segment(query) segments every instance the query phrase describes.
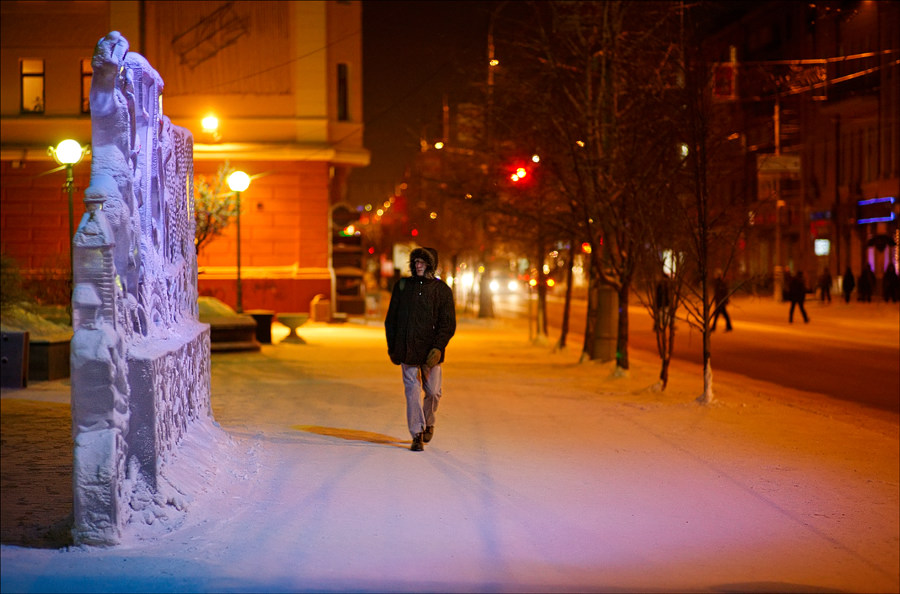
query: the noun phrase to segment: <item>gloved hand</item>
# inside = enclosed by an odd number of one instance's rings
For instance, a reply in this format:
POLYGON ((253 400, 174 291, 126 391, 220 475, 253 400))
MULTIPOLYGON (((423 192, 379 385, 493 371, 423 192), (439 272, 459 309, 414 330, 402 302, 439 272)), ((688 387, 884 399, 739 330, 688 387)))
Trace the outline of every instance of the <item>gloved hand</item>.
POLYGON ((429 352, 426 361, 426 365, 429 369, 433 367, 439 363, 442 355, 441 350, 436 348, 432 348, 429 352))

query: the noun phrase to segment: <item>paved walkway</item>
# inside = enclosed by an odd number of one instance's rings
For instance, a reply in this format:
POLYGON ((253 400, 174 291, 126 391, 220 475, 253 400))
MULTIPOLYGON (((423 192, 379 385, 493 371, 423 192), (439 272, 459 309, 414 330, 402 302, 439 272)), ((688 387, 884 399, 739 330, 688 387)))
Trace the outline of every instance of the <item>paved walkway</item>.
MULTIPOLYGON (((72 509, 70 412, 67 381, 33 382, 26 390, 2 390, 0 429, 2 436, 2 528, 0 542, 5 545, 15 545, 33 548, 58 548, 69 543, 68 529, 69 517, 72 509)), ((808 328, 810 332, 822 332, 825 337, 836 328, 858 332, 868 341, 875 340, 897 344, 900 313, 896 304, 846 304, 835 302, 827 306, 810 301, 809 311, 813 321, 808 328)), ((891 443, 896 450, 896 417, 882 416, 864 422, 856 408, 829 412, 825 421, 820 413, 812 415, 820 421, 843 423, 840 418, 852 419, 850 423, 842 424, 843 430, 862 422, 879 435, 879 448, 891 443)), ((786 304, 775 303, 766 299, 738 298, 733 303, 733 316, 745 323, 779 320, 786 322, 786 304)), ((483 415, 486 404, 470 397, 484 388, 483 366, 475 360, 456 363, 454 382, 467 387, 469 409, 465 413, 483 415)), ((659 431, 659 423, 671 414, 686 415, 686 409, 657 409, 659 403, 650 396, 636 395, 632 410, 629 404, 619 411, 636 410, 646 415, 644 430, 659 431)), ((216 368, 225 370, 225 374, 217 377, 241 377, 241 381, 253 382, 252 374, 247 373, 250 368, 242 361, 242 357, 255 355, 229 354, 220 359, 214 358, 214 394, 221 383, 215 383, 216 368)), ((324 357, 322 365, 306 368, 311 373, 328 377, 337 371, 346 375, 347 371, 330 359, 340 356, 340 349, 328 345, 318 356, 324 357)), ((783 495, 790 487, 777 481, 783 481, 785 468, 776 466, 758 469, 747 460, 743 461, 751 471, 767 474, 764 483, 781 488, 783 495)), ((234 427, 246 412, 247 403, 217 410, 217 418, 225 427, 234 427)), ((852 541, 844 532, 835 532, 835 536, 819 541, 825 549, 835 549, 829 543, 841 543, 842 548, 852 541)), ((855 504, 851 500, 821 505, 823 509, 840 504, 840 509, 854 509, 857 515, 868 503, 855 504)), ((564 447, 560 441, 551 451, 557 460, 568 460, 575 451, 564 447)), ((883 572, 883 559, 869 559, 864 565, 879 567, 881 585, 893 583, 883 572)), ((385 353, 371 349, 372 353, 359 364, 365 367, 379 364, 385 353)), ((289 362, 280 358, 278 346, 266 347, 272 353, 271 364, 281 373, 279 366, 289 362)), ((524 388, 536 391, 534 395, 529 394, 530 401, 552 384, 542 377, 540 382, 524 388)), ((686 434, 678 436, 679 443, 666 446, 685 454, 686 443, 695 437, 686 434)), ((261 390, 271 390, 273 394, 284 390, 284 378, 280 377, 273 382, 269 381, 261 390)), ((500 366, 512 360, 515 353, 501 351, 491 354, 500 366)), ((497 446, 515 450, 512 440, 522 436, 509 434, 510 428, 501 428, 500 432, 509 445, 497 446)), ((473 328, 481 332, 479 340, 490 334, 490 329, 471 319, 467 332, 473 328)), ((470 453, 462 450, 472 445, 459 435, 460 442, 455 445, 458 458, 470 453)), ((463 415, 463 400, 455 407, 448 407, 448 414, 463 415)), ((460 416, 457 422, 459 428, 467 427, 474 417, 460 416)), ((568 447, 584 441, 568 434, 564 439, 568 447)), ((504 368, 496 373, 501 378, 509 379, 513 370, 504 368)), ((847 444, 855 449, 847 452, 848 459, 866 444, 847 444)), ((758 485, 753 489, 766 487, 757 476, 745 480, 758 485)), ((396 378, 388 378, 385 391, 395 389, 396 378)), ((340 420, 328 419, 322 425, 341 427, 340 420)), ((719 374, 716 380, 722 383, 732 381, 727 375, 719 374)), ((779 497, 767 487, 763 491, 766 498, 779 497)), ((381 321, 369 320, 365 325, 378 327, 381 321)), ((735 481, 745 482, 744 474, 732 476, 735 481)), ((322 395, 331 389, 324 385, 319 398, 326 402, 322 395)), ((845 532, 856 520, 849 521, 843 524, 845 532)), ((735 429, 729 426, 728 432, 717 437, 723 439, 735 429)), ((895 482, 888 486, 888 492, 897 491, 895 482)), ((495 466, 493 472, 504 473, 503 466, 495 466)), ((578 403, 565 403, 564 409, 569 410, 578 403)), ((800 439, 802 431, 785 439, 800 439)), ((572 419, 575 424, 583 424, 588 420, 572 419)), ((267 418, 263 422, 278 422, 284 420, 267 418)), ((797 513, 804 518, 801 501, 797 513)), ((857 591, 865 591, 864 585, 857 584, 857 591)), ((715 446, 697 451, 716 451, 715 446)), ((548 457, 551 452, 543 451, 541 458, 548 457)), ((259 401, 261 394, 253 394, 252 398, 259 401)), ((815 523, 821 520, 808 519, 802 521, 815 523)), ((348 330, 359 324, 347 324, 348 330)), ((486 419, 482 419, 475 425, 483 425, 486 419)), ((499 377, 492 377, 490 382, 497 382, 499 377)), ((276 339, 284 335, 276 331, 276 339)), ((896 540, 894 536, 893 547, 896 552, 896 540)), ((591 436, 594 441, 603 436, 591 436)), ((230 385, 222 392, 230 392, 230 385)), ((397 406, 389 403, 392 411, 397 406)), ((317 328, 323 340, 325 335, 317 328)), ((850 486, 846 496, 851 497, 850 486)), ((728 472, 736 471, 733 465, 728 472)), ((340 325, 334 331, 341 332, 340 325)), ((313 429, 306 427, 307 434, 313 429)), ((896 514, 892 521, 896 524, 896 514)))

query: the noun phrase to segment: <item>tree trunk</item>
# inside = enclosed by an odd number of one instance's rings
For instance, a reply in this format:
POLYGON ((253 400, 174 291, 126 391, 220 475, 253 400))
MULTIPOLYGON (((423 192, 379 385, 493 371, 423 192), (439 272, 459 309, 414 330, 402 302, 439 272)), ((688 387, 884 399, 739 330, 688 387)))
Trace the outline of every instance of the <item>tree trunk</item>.
POLYGON ((668 295, 668 303, 657 303, 655 310, 655 330, 657 341, 657 348, 661 361, 660 378, 660 390, 664 391, 667 386, 669 369, 674 348, 675 326, 675 317, 676 307, 671 305, 672 295, 668 295))
POLYGON ((547 295, 546 276, 543 271, 543 261, 544 247, 542 238, 538 240, 537 251, 537 258, 536 262, 537 268, 537 301, 536 324, 536 331, 534 341, 537 345, 546 343, 548 334, 547 321, 547 310, 546 301, 547 295))
POLYGON ((456 303, 456 299, 458 295, 458 281, 457 274, 459 257, 458 253, 453 253, 451 260, 451 267, 449 271, 448 270, 448 275, 453 277, 453 282, 451 286, 451 290, 454 296, 454 303, 456 303))
POLYGON ((490 286, 489 267, 485 263, 485 270, 480 277, 479 290, 479 307, 478 318, 494 318, 493 301, 490 286))
POLYGON ((618 290, 617 312, 618 316, 616 347, 616 357, 617 367, 624 370, 629 370, 628 347, 628 338, 629 326, 628 313, 629 285, 624 283, 618 290))
POLYGON ((568 332, 573 285, 573 280, 574 274, 573 270, 574 266, 574 240, 572 240, 567 270, 566 289, 565 299, 561 327, 560 337, 554 350, 564 350, 566 347, 566 341, 568 332))
POLYGON ((587 307, 582 355, 580 359, 582 362, 586 359, 592 359, 594 336, 596 330, 597 312, 599 297, 598 298, 600 284, 599 279, 599 275, 595 273, 600 263, 595 261, 595 254, 596 250, 592 250, 588 263, 588 276, 587 307))
POLYGON ((704 392, 697 400, 702 404, 708 404, 714 401, 712 376, 713 374, 710 360, 708 356, 704 362, 704 392))

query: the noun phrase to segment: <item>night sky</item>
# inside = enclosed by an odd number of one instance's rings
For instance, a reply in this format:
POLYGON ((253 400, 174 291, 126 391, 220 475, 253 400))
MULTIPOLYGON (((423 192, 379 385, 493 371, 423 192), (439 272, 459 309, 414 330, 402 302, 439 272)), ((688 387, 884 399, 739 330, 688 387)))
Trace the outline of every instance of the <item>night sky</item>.
MULTIPOLYGON (((348 201, 355 205, 381 201, 390 196, 395 184, 403 180, 405 170, 419 148, 419 140, 424 133, 430 140, 439 137, 441 130, 443 97, 446 93, 451 106, 464 101, 473 81, 486 80, 487 33, 490 14, 500 4, 504 4, 498 21, 516 17, 516 2, 436 0, 399 1, 363 0, 363 42, 364 144, 371 153, 371 165, 356 169, 351 173, 348 201)), ((720 18, 730 20, 760 3, 734 0, 711 3, 720 18)))
POLYGON ((427 0, 409 1, 363 0, 363 56, 365 145, 372 153, 370 167, 354 170, 351 176, 349 201, 354 204, 386 198, 394 184, 402 180, 404 171, 418 148, 419 139, 424 130, 431 138, 440 133, 443 95, 447 93, 451 105, 463 99, 473 72, 486 69, 488 15, 496 2, 448 1, 427 0))

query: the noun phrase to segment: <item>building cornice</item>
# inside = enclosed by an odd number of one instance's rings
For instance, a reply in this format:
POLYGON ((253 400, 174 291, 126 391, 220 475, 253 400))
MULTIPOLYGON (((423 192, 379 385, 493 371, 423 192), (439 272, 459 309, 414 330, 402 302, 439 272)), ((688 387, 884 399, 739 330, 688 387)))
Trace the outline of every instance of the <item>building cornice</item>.
POLYGON ((369 165, 371 152, 362 148, 343 148, 326 144, 286 143, 224 143, 208 144, 200 143, 194 145, 194 161, 224 160, 239 161, 313 161, 343 164, 361 167, 369 165))
MULTIPOLYGON (((194 161, 287 161, 294 162, 299 161, 324 162, 361 167, 367 166, 370 161, 370 152, 366 149, 347 149, 335 146, 285 143, 234 143, 204 144, 194 144, 194 161)), ((50 145, 45 146, 5 144, 0 145, 0 158, 4 161, 53 161, 47 150, 50 145)), ((90 161, 89 154, 84 161, 90 161)))

